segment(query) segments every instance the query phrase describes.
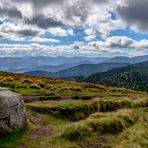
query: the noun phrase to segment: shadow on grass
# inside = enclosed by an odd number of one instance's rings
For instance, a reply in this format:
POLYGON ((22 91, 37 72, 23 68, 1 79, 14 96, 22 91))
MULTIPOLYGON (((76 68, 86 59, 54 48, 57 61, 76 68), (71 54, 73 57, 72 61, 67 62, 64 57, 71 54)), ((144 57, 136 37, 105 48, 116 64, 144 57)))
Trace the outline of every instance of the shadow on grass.
POLYGON ((29 128, 27 125, 26 127, 25 127, 18 131, 8 134, 4 135, 0 135, 0 148, 18 148, 19 144, 20 144, 22 139, 23 139, 27 132, 29 128))

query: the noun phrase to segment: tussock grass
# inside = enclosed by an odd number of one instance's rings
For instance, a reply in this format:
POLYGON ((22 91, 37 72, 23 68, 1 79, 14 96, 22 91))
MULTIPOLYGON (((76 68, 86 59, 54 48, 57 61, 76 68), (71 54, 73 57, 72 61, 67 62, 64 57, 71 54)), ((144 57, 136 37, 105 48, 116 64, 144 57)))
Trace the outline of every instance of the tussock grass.
POLYGON ((45 101, 29 103, 25 106, 28 106, 26 107, 36 112, 53 115, 54 117, 76 121, 87 118, 87 117, 93 113, 98 112, 105 112, 114 111, 118 109, 125 108, 146 107, 148 103, 147 98, 142 98, 144 99, 133 100, 121 99, 101 99, 83 100, 78 100, 60 101, 45 101))
POLYGON ((141 122, 134 125, 134 126, 124 131, 120 136, 116 143, 117 144, 113 144, 112 147, 117 148, 126 148, 124 147, 129 148, 147 148, 148 146, 148 123, 144 122, 141 122))
POLYGON ((93 84, 81 83, 66 81, 55 79, 40 77, 27 76, 25 75, 17 74, 2 72, 0 72, 0 86, 4 87, 8 87, 10 89, 23 95, 49 95, 53 96, 60 95, 89 95, 108 94, 128 94, 133 93, 133 91, 122 88, 114 88, 108 87, 101 85, 97 84, 93 84))
POLYGON ((62 118, 68 119, 74 121, 75 121, 86 118, 87 117, 92 113, 97 112, 99 107, 97 102, 96 101, 78 100, 74 100, 72 101, 46 101, 31 103, 27 104, 27 107, 32 110, 38 112, 44 113, 46 114, 50 114, 58 118, 62 118))
POLYGON ((90 137, 95 133, 104 134, 108 133, 112 134, 116 134, 129 127, 134 124, 138 120, 139 116, 133 110, 127 109, 125 110, 120 110, 116 112, 108 113, 97 113, 91 116, 87 119, 83 121, 81 121, 67 128, 63 134, 61 136, 68 140, 75 141, 85 139, 86 137, 90 137))

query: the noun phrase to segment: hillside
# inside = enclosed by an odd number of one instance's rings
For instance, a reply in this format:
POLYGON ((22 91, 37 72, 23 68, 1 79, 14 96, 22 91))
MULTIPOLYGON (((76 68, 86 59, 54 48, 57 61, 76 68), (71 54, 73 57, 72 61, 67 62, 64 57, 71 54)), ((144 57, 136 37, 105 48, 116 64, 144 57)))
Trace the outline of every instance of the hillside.
POLYGON ((126 147, 135 147, 146 148, 148 144, 148 128, 146 122, 148 119, 147 109, 148 105, 147 94, 145 93, 132 91, 127 89, 122 89, 104 86, 96 84, 91 84, 72 82, 54 79, 39 77, 35 77, 18 74, 0 72, 0 86, 4 86, 16 92, 23 94, 26 108, 28 121, 28 125, 19 131, 5 135, 0 135, 0 147, 5 148, 16 148, 21 147, 25 148, 29 147, 34 148, 72 148, 85 148, 89 147, 92 148, 107 147, 111 148, 126 147))
POLYGON ((91 96, 91 95, 106 94, 111 94, 115 92, 119 93, 120 94, 127 92, 132 93, 132 91, 130 90, 121 89, 109 87, 106 87, 101 85, 82 83, 72 82, 61 80, 48 78, 42 77, 36 77, 19 74, 9 73, 4 72, 0 72, 0 86, 3 87, 7 87, 13 91, 20 93, 27 96, 30 95, 42 95, 51 96, 70 95, 87 95, 91 96))
POLYGON ((82 77, 77 78, 76 77, 77 81, 82 81, 86 82, 95 83, 103 84, 108 86, 112 86, 123 87, 131 89, 144 91, 148 91, 148 61, 145 62, 136 64, 128 66, 127 67, 114 69, 110 71, 98 74, 94 74, 87 77, 86 78, 82 77))
POLYGON ((25 74, 36 76, 43 76, 57 78, 61 78, 70 77, 82 75, 82 76, 86 76, 96 73, 104 72, 113 69, 111 68, 123 67, 129 65, 128 63, 103 63, 99 64, 83 64, 69 68, 66 69, 58 72, 53 73, 49 73, 45 71, 34 71, 26 72, 25 74))

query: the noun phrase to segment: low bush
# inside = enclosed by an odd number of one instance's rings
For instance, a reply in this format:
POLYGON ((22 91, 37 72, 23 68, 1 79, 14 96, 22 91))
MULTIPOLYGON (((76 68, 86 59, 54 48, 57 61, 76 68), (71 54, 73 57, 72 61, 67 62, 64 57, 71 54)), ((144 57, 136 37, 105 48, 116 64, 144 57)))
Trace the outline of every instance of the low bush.
POLYGON ((41 87, 37 84, 32 84, 28 87, 30 88, 37 89, 41 89, 41 87))

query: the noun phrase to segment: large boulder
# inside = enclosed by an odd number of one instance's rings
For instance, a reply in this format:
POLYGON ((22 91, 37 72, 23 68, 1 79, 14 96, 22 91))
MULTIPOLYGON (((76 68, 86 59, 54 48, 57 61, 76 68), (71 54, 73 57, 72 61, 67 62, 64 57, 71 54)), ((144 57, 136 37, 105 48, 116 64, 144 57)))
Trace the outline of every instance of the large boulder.
POLYGON ((0 86, 0 134, 4 134, 15 131, 24 127, 27 123, 27 121, 26 114, 24 106, 24 102, 21 95, 16 93, 14 93, 5 88, 1 88, 0 86))

